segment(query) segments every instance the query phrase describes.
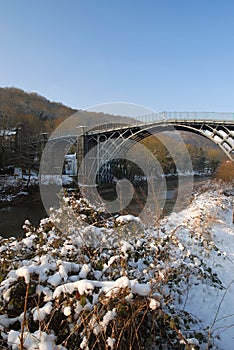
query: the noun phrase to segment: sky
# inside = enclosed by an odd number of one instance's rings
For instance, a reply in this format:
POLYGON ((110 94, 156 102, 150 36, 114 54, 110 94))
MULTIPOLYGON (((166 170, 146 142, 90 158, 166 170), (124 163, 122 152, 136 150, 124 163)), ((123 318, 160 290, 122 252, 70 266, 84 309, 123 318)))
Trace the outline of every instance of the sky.
POLYGON ((36 92, 53 101, 57 101, 74 108, 85 109, 93 105, 111 102, 135 103, 157 111, 209 111, 234 112, 234 0, 76 0, 0 0, 0 87, 12 86, 20 88, 28 92, 36 92))

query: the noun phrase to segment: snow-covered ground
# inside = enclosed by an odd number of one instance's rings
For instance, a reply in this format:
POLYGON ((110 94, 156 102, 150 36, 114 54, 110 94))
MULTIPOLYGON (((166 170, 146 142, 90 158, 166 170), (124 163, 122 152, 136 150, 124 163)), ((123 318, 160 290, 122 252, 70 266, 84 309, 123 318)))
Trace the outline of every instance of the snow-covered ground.
POLYGON ((13 175, 4 175, 0 176, 0 202, 11 202, 18 198, 22 196, 27 196, 28 194, 29 187, 34 187, 32 186, 38 185, 38 178, 36 174, 34 172, 30 177, 30 181, 28 184, 28 177, 27 175, 21 176, 23 175, 17 172, 13 175))
POLYGON ((223 349, 228 350, 233 348, 234 338, 234 248, 233 197, 234 191, 230 188, 226 190, 221 187, 214 186, 213 190, 206 192, 195 197, 191 206, 179 213, 173 213, 168 219, 164 220, 166 230, 181 226, 177 231, 177 236, 179 237, 181 245, 180 250, 184 247, 188 248, 193 254, 197 255, 196 265, 205 264, 211 268, 213 273, 222 283, 223 290, 209 284, 205 284, 198 279, 192 279, 188 285, 186 292, 181 302, 184 304, 184 309, 193 314, 203 322, 203 327, 209 329, 213 337, 217 337, 215 343, 223 349), (188 239, 188 229, 196 235, 201 237, 202 247, 201 247, 188 239))
POLYGON ((120 342, 131 341, 131 331, 136 331, 133 324, 137 325, 138 341, 143 343, 145 349, 159 349, 161 345, 165 349, 232 349, 234 337, 234 306, 233 302, 234 282, 234 227, 232 220, 234 191, 223 184, 210 183, 204 192, 194 196, 194 200, 188 208, 179 213, 174 213, 164 219, 155 227, 145 227, 139 219, 129 215, 108 219, 103 212, 94 208, 82 199, 65 198, 59 210, 51 210, 50 218, 43 219, 38 229, 33 228, 28 221, 25 225, 26 237, 20 241, 14 238, 1 239, 0 251, 1 255, 0 316, 0 344, 10 349, 18 349, 21 342, 27 350, 92 349, 98 343, 102 349, 115 349, 120 342))
MULTIPOLYGON (((29 195, 28 191, 30 187, 37 186, 39 185, 38 175, 34 173, 30 176, 30 180, 28 184, 28 176, 16 173, 15 175, 10 175, 0 176, 0 202, 12 202, 20 197, 29 195)), ((42 175, 40 184, 45 185, 53 185, 62 186, 66 187, 74 184, 74 178, 68 175, 42 175)))

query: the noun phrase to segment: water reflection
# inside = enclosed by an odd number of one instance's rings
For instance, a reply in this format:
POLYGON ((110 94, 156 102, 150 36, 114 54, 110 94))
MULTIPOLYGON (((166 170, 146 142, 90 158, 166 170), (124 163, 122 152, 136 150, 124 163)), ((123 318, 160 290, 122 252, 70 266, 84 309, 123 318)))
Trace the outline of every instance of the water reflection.
POLYGON ((28 203, 26 200, 25 203, 21 203, 20 205, 14 206, 8 206, 0 209, 0 236, 6 237, 17 236, 15 237, 23 236, 24 232, 22 226, 25 220, 27 219, 34 225, 38 225, 41 218, 48 216, 41 202, 34 202, 28 203))

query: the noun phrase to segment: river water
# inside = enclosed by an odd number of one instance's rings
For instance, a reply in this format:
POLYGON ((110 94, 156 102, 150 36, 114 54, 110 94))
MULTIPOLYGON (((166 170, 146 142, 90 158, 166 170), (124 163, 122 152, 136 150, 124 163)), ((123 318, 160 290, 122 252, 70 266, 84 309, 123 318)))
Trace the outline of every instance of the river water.
MULTIPOLYGON (((9 205, 0 208, 0 236, 5 237, 15 236, 16 237, 23 236, 24 232, 22 226, 27 218, 33 225, 37 226, 42 218, 44 218, 48 216, 45 210, 41 201, 30 201, 26 198, 25 200, 19 204, 9 205)), ((177 196, 177 189, 178 183, 177 179, 168 179, 167 182, 167 188, 166 201, 164 209, 164 213, 165 215, 169 214, 172 210, 177 196)), ((142 185, 141 190, 137 200, 132 203, 129 210, 131 214, 136 215, 141 210, 141 206, 139 206, 139 202, 144 202, 145 197, 147 194, 146 188, 142 185), (140 198, 143 201, 139 201, 139 196, 140 198)), ((104 199, 113 200, 113 190, 103 191, 102 196, 104 199)), ((195 178, 195 181, 199 181, 204 180, 204 178, 195 178)), ((182 205, 181 209, 184 207, 182 205)))
POLYGON ((33 202, 29 203, 26 199, 24 203, 19 204, 12 206, 14 205, 5 206, 7 207, 0 208, 0 236, 4 237, 17 236, 15 237, 23 236, 24 232, 22 226, 27 218, 33 225, 37 225, 42 218, 47 216, 46 212, 41 201, 37 202, 33 202))

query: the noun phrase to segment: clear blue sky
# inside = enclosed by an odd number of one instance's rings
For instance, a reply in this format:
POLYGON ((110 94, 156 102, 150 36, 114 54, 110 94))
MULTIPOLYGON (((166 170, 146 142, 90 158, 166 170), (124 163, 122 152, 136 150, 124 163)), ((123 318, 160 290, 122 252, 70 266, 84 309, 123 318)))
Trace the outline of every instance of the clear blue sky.
POLYGON ((51 100, 58 101, 76 108, 85 108, 95 104, 120 101, 140 104, 158 111, 227 111, 234 112, 234 0, 91 0, 0 0, 0 86, 14 86, 29 91, 35 91, 51 100))

